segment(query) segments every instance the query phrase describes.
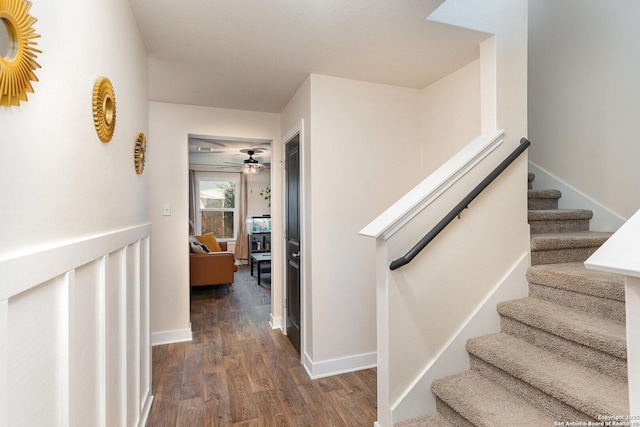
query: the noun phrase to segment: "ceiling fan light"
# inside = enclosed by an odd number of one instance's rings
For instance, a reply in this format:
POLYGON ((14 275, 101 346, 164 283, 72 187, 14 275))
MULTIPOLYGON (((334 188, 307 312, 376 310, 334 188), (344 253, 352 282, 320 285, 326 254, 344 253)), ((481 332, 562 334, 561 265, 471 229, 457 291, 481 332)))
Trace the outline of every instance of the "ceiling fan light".
POLYGON ((248 174, 255 174, 259 172, 260 168, 259 164, 255 163, 245 163, 243 166, 243 173, 248 174))

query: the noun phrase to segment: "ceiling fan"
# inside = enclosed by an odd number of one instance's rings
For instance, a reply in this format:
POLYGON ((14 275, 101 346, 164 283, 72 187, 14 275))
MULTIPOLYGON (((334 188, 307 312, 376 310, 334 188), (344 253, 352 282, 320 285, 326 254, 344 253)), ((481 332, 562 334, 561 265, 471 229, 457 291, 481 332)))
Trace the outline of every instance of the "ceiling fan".
POLYGON ((253 156, 256 152, 255 150, 247 150, 247 154, 249 154, 249 158, 243 161, 243 173, 249 174, 253 174, 258 173, 261 169, 265 167, 265 166, 261 164, 258 160, 254 159, 253 156))
POLYGON ((255 155, 255 150, 247 150, 247 154, 249 154, 249 158, 243 161, 244 165, 258 165, 259 163, 259 161, 253 158, 254 153, 255 155))
POLYGON ((249 174, 253 174, 257 173, 262 169, 266 169, 270 168, 270 164, 266 163, 262 163, 257 159, 253 157, 256 154, 258 154, 264 150, 258 148, 253 149, 243 149, 239 152, 245 153, 250 156, 241 163, 224 162, 230 165, 243 167, 242 168, 243 173, 249 174))

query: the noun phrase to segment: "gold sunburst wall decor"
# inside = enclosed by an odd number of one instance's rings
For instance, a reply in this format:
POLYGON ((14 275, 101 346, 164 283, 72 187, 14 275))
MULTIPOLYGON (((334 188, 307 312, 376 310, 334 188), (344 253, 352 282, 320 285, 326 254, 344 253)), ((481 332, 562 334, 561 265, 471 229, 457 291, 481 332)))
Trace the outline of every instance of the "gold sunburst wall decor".
POLYGON ((141 132, 138 136, 135 146, 134 155, 134 161, 135 169, 137 174, 142 174, 144 167, 145 163, 146 151, 146 147, 147 143, 145 134, 141 132))
POLYGON ((112 138, 114 132, 116 121, 116 101, 113 87, 109 79, 105 77, 101 77, 97 81, 94 87, 93 98, 93 110, 94 124, 100 140, 104 142, 109 142, 112 138))
POLYGON ((38 20, 29 14, 31 3, 23 0, 0 0, 0 106, 10 107, 19 105, 21 101, 27 101, 26 93, 34 93, 31 81, 38 81, 34 71, 41 66, 35 61, 37 53, 43 53, 35 48, 36 43, 35 39, 41 36, 35 33, 33 24, 38 20))

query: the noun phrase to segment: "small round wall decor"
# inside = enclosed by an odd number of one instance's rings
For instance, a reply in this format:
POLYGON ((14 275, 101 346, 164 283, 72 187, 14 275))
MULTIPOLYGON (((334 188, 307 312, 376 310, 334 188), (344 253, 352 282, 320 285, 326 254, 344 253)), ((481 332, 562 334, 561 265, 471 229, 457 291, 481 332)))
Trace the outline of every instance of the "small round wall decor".
POLYGON ((104 142, 109 142, 112 138, 114 132, 116 121, 116 101, 113 87, 109 79, 105 77, 101 77, 97 81, 94 87, 93 100, 93 110, 94 124, 100 140, 104 142))
POLYGON ((18 106, 21 101, 27 101, 26 94, 34 92, 31 82, 38 80, 33 70, 41 66, 35 61, 36 53, 43 53, 35 47, 35 39, 41 37, 34 32, 33 25, 37 20, 29 14, 31 3, 23 0, 0 0, 0 106, 18 106))
POLYGON ((137 174, 142 174, 144 167, 145 163, 146 147, 147 143, 146 142, 146 137, 144 133, 140 133, 138 137, 135 145, 134 156, 134 161, 135 169, 137 174))

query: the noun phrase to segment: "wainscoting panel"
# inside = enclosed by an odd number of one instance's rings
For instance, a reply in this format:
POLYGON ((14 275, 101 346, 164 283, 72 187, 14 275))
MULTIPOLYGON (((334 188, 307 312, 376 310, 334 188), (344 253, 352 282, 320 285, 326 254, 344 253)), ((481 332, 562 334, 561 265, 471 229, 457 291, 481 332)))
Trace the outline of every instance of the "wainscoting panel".
POLYGON ((62 426, 68 423, 67 399, 60 391, 68 389, 68 374, 67 323, 66 319, 67 305, 66 291, 68 282, 66 274, 8 299, 8 356, 7 365, 1 369, 7 374, 8 426, 38 426, 43 425, 62 426))
POLYGON ((9 260, 0 260, 0 277, 10 278, 11 282, 3 291, 0 301, 0 426, 56 426, 139 427, 145 425, 151 403, 151 363, 149 307, 149 238, 150 228, 149 224, 92 237, 21 255, 9 260))
MULTIPOLYGON (((151 347, 150 298, 150 237, 139 240, 139 246, 140 256, 138 265, 140 269, 139 273, 140 289, 139 314, 140 323, 139 340, 138 345, 140 350, 139 359, 140 363, 139 370, 139 387, 140 405, 138 413, 149 414, 152 402, 151 387, 152 375, 151 366, 152 356, 151 347)), ((146 420, 140 420, 146 423, 146 420)))
POLYGON ((104 413, 101 385, 104 384, 104 312, 104 275, 103 260, 100 259, 80 267, 68 274, 69 318, 69 385, 70 425, 79 426, 99 426, 104 413))
POLYGON ((139 382, 140 362, 140 267, 139 245, 137 242, 126 247, 127 265, 132 267, 127 269, 126 306, 127 317, 126 322, 127 325, 126 346, 128 350, 126 353, 127 357, 126 363, 127 371, 127 388, 126 393, 127 397, 127 425, 131 426, 136 424, 139 415, 140 403, 140 386, 139 382))
POLYGON ((126 425, 126 395, 125 391, 126 381, 126 355, 125 351, 126 347, 125 286, 125 250, 121 249, 110 254, 106 258, 106 312, 115 314, 106 317, 106 409, 106 426, 121 426, 126 425))

